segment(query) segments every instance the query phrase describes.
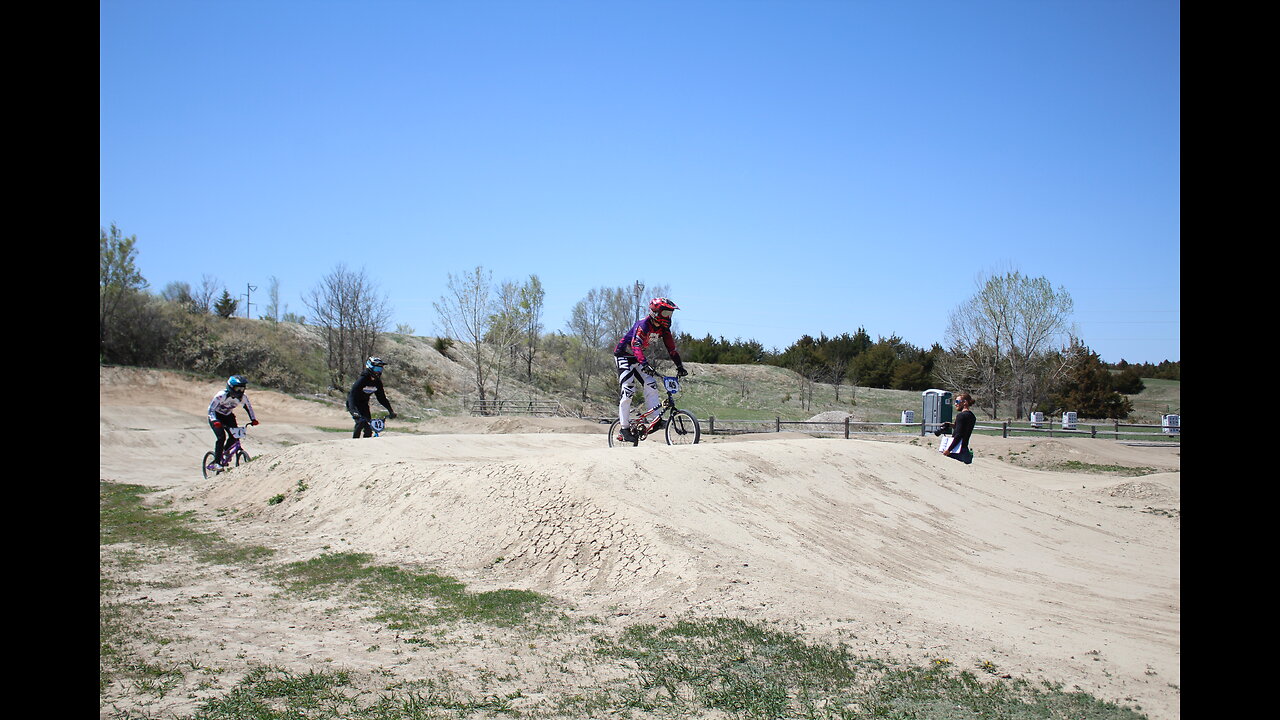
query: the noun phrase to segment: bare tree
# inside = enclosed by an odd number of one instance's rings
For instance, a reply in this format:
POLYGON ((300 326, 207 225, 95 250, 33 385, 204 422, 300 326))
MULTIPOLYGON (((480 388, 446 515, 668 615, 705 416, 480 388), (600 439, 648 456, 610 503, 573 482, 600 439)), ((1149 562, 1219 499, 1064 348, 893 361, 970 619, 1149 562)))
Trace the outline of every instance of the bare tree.
POLYGON ((494 389, 494 399, 501 399, 500 388, 505 370, 509 365, 513 365, 518 356, 526 324, 526 311, 522 302, 522 286, 507 280, 501 284, 498 290, 486 340, 492 347, 494 389))
MULTIPOLYGON (((634 324, 648 313, 648 303, 651 297, 667 296, 670 291, 667 285, 647 286, 644 282, 637 280, 629 287, 602 289, 606 294, 609 316, 608 325, 611 332, 619 338, 634 324)), ((675 327, 673 322, 673 332, 675 332, 675 327)))
POLYGON ((280 282, 277 277, 271 276, 269 280, 268 293, 269 301, 264 314, 260 318, 274 322, 279 322, 281 313, 280 304, 280 282))
POLYGON ((201 285, 193 294, 193 306, 196 311, 202 314, 210 314, 213 310, 213 306, 223 288, 220 280, 213 276, 204 273, 201 280, 201 285))
POLYGON ((1023 417, 1036 394, 1043 389, 1045 372, 1060 373, 1062 368, 1044 362, 1045 354, 1066 348, 1072 333, 1068 320, 1073 310, 1073 300, 1064 287, 1054 288, 1044 277, 1032 278, 1013 271, 979 278, 975 295, 951 313, 947 334, 951 348, 950 357, 942 358, 934 373, 940 378, 950 381, 955 388, 978 388, 980 397, 990 405, 991 417, 997 417, 1001 397, 1013 400, 1015 417, 1023 417))
POLYGON ((582 399, 587 400, 591 379, 608 371, 609 344, 615 339, 612 329, 615 292, 607 288, 597 288, 588 292, 587 296, 574 305, 568 324, 569 336, 575 341, 570 345, 566 361, 579 380, 582 399))
POLYGON ((376 284, 367 277, 363 269, 358 272, 351 272, 341 263, 323 278, 305 300, 313 315, 313 324, 323 329, 326 338, 327 362, 332 386, 341 387, 361 366, 365 357, 374 354, 378 336, 387 326, 391 312, 385 296, 379 296, 376 284))
POLYGON ((189 312, 199 312, 189 283, 181 281, 172 281, 165 286, 161 293, 162 298, 179 306, 189 312))
POLYGON ((525 313, 524 342, 524 359, 526 363, 526 379, 531 382, 533 378, 532 369, 538 349, 542 327, 541 320, 544 305, 545 293, 539 277, 535 274, 531 274, 528 281, 521 289, 521 305, 525 313))
POLYGON ((473 271, 463 275, 448 274, 447 293, 433 304, 438 316, 441 329, 446 336, 459 342, 459 349, 473 361, 475 369, 475 388, 481 402, 487 399, 486 386, 492 363, 490 351, 486 350, 485 343, 493 316, 493 304, 491 288, 491 273, 478 265, 473 271))

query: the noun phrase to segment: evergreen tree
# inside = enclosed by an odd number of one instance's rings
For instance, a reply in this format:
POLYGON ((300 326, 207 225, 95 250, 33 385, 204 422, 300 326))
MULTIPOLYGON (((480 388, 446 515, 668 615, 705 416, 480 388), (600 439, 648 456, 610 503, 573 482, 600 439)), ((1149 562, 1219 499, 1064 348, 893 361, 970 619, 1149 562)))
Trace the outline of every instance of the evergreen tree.
POLYGON ((1082 418, 1096 418, 1125 419, 1133 410, 1132 401, 1116 391, 1111 373, 1102 363, 1098 354, 1076 340, 1067 351, 1071 360, 1070 367, 1050 392, 1047 405, 1040 405, 1041 410, 1050 413, 1074 411, 1082 418))
POLYGON ((219 316, 225 318, 229 318, 235 315, 238 305, 238 300, 231 297, 226 289, 214 306, 215 313, 219 316))

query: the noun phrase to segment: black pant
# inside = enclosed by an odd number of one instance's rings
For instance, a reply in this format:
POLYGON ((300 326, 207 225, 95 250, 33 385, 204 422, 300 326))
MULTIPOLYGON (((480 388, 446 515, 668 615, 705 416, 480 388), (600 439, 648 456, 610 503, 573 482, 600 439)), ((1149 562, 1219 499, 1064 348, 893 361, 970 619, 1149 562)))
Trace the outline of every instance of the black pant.
POLYGON ((210 421, 210 426, 215 435, 216 440, 214 448, 215 458, 215 462, 223 463, 223 452, 229 435, 228 430, 230 428, 238 427, 236 419, 234 415, 226 415, 216 414, 216 419, 221 425, 221 427, 214 427, 214 421, 210 421))
POLYGON ((359 410, 348 410, 355 422, 352 438, 360 438, 363 430, 363 437, 368 438, 373 436, 369 410, 365 410, 362 414, 359 410))

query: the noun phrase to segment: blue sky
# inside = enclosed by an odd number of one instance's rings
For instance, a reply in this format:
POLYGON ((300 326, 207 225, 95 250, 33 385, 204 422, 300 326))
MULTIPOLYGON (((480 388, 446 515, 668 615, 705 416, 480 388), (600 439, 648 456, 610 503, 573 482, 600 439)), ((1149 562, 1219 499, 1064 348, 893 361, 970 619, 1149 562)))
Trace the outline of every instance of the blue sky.
POLYGON ((621 0, 617 2, 514 0, 253 0, 103 0, 100 4, 100 225, 138 236, 138 266, 154 290, 211 275, 237 296, 254 286, 255 317, 273 275, 289 311, 307 316, 303 297, 340 263, 376 281, 399 322, 432 336, 439 327, 432 303, 445 294, 447 279, 483 265, 498 282, 538 275, 546 290, 545 329, 563 330, 573 305, 595 287, 669 285, 681 331, 786 347, 805 333, 895 335, 923 348, 944 340, 949 313, 974 293, 979 275, 1017 270, 1067 288, 1080 337, 1108 362, 1180 360, 1180 6, 1164 0, 621 0))

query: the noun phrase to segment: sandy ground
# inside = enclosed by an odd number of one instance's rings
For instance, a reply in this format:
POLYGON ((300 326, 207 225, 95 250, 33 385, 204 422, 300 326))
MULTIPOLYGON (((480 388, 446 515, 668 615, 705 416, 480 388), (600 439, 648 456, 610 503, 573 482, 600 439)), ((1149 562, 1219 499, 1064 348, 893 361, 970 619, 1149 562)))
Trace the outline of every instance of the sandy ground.
MULTIPOLYGON (((1175 447, 1138 447, 1100 439, 975 439, 976 459, 969 467, 939 456, 930 440, 816 439, 790 433, 712 439, 697 446, 609 449, 602 425, 570 419, 439 418, 414 425, 421 435, 395 432, 364 442, 317 428, 350 426, 341 409, 265 391, 249 391, 261 424, 245 442, 258 461, 209 482, 200 477, 199 458, 213 443, 203 415, 215 388, 170 373, 101 369, 100 418, 101 479, 158 487, 177 508, 194 510, 236 541, 270 546, 286 561, 344 549, 372 553, 382 562, 436 568, 475 589, 526 588, 548 594, 613 625, 684 616, 733 616, 792 624, 819 638, 844 641, 856 652, 922 663, 942 657, 969 669, 986 660, 1015 677, 1044 679, 1140 709, 1156 720, 1180 717, 1180 450, 1175 447), (1156 469, 1140 477, 1044 470, 1065 460, 1156 469)), ((236 667, 259 660, 304 670, 314 667, 391 668, 402 674, 438 672, 441 658, 388 656, 394 643, 336 607, 294 607, 282 612, 270 584, 246 570, 221 567, 172 588, 158 580, 181 575, 174 568, 156 567, 146 601, 178 618, 185 641, 209 664, 236 667)), ((479 646, 450 660, 453 672, 486 664, 479 646)), ((149 711, 191 711, 178 701, 149 711)), ((114 697, 113 706, 128 707, 129 697, 114 697)))

